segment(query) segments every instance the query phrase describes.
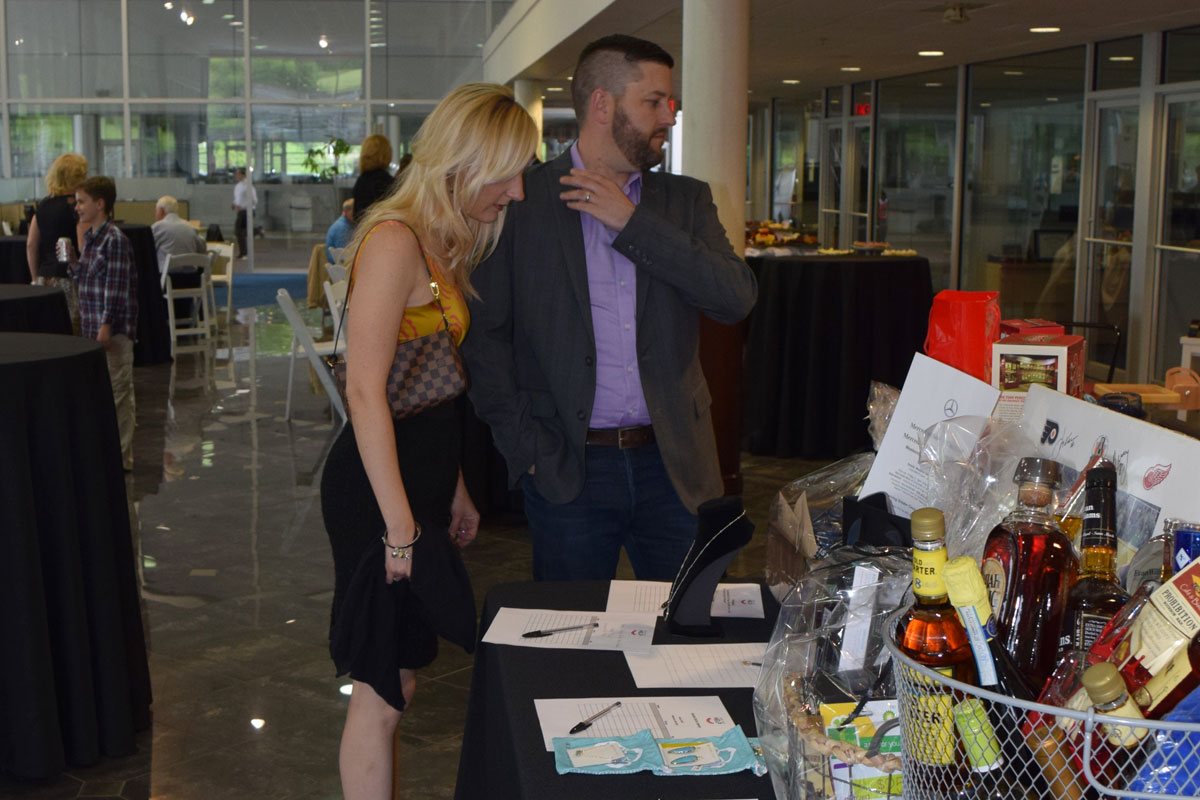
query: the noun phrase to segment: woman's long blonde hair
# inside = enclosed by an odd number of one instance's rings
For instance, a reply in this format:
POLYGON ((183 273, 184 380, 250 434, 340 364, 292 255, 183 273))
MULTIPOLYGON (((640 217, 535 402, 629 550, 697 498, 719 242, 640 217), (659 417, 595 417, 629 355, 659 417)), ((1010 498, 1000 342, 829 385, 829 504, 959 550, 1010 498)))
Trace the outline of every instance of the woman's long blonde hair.
POLYGON ((87 178, 88 162, 85 157, 77 153, 70 152, 63 154, 56 158, 47 172, 45 179, 46 185, 50 196, 56 196, 73 194, 76 188, 87 178))
POLYGON ((472 206, 484 185, 508 180, 521 173, 534 157, 537 140, 536 126, 526 111, 516 102, 510 89, 496 84, 470 83, 452 90, 425 120, 412 142, 412 161, 388 196, 375 203, 358 225, 345 253, 345 261, 352 264, 368 233, 381 221, 396 220, 410 224, 421 238, 423 247, 446 259, 443 265, 456 284, 469 294, 474 294, 469 282, 470 271, 492 252, 506 216, 502 211, 495 223, 482 223, 468 216, 465 210, 472 206))

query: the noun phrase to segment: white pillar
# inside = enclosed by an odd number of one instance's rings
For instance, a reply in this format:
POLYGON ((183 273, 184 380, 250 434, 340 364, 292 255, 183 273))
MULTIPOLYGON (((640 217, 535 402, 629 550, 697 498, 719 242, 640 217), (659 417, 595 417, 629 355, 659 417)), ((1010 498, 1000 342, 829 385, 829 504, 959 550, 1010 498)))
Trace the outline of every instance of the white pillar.
POLYGON ((542 142, 543 134, 543 111, 542 88, 538 82, 525 79, 514 80, 514 95, 516 100, 531 116, 537 128, 538 140, 537 157, 542 160, 546 159, 542 142))
POLYGON ((710 185, 721 221, 737 253, 744 248, 746 176, 748 63, 750 0, 683 0, 682 109, 684 174, 706 181, 710 185))

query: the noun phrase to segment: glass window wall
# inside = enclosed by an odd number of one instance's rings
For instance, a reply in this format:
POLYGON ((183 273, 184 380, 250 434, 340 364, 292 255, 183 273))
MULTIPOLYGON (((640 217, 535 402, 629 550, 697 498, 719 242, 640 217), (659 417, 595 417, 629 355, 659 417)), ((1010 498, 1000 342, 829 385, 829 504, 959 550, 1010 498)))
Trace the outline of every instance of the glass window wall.
POLYGON ((1164 67, 1163 83, 1175 83, 1200 80, 1200 26, 1166 32, 1165 40, 1164 67))
MULTIPOLYGON (((42 177, 56 158, 65 152, 77 152, 86 157, 89 163, 89 174, 105 174, 120 178, 124 173, 124 117, 122 105, 115 104, 14 104, 9 106, 13 177, 42 177)), ((30 198, 4 198, 9 199, 34 199, 30 198)))
POLYGON ((121 6, 118 0, 7 0, 4 7, 8 50, 9 97, 13 99, 123 97, 121 45, 121 6))
POLYGON ((487 34, 487 9, 484 0, 370 0, 370 31, 372 95, 383 98, 400 99, 439 97, 457 85, 482 79, 481 52, 487 34))
POLYGON ((1074 233, 1078 225, 1084 89, 1085 49, 1080 47, 971 66, 969 70, 963 223, 963 245, 960 287, 967 290, 999 290, 1003 317, 1071 318, 1076 269, 1074 233), (1052 251, 1047 244, 1051 240, 1061 243, 1052 251))
POLYGON ((777 221, 791 220, 796 229, 807 234, 816 235, 819 218, 820 141, 820 120, 822 109, 822 97, 820 92, 805 102, 778 100, 774 106, 773 133, 774 137, 773 150, 774 155, 771 218, 777 221))
POLYGON ((950 255, 956 137, 957 70, 948 69, 881 81, 878 85, 875 156, 876 160, 875 238, 898 248, 913 249, 930 259, 934 290, 950 288, 950 255))
POLYGON ((244 68, 241 0, 215 0, 201 4, 165 3, 161 0, 128 0, 130 84, 130 97, 224 99, 239 98, 244 95, 244 68))
POLYGON ((312 13, 302 13, 294 0, 253 0, 250 16, 251 76, 253 97, 283 100, 308 99, 331 100, 354 100, 364 97, 364 48, 363 3, 359 0, 325 0, 315 5, 312 13))
POLYGON ((1137 87, 1140 83, 1142 38, 1134 36, 1122 39, 1098 43, 1095 49, 1095 76, 1094 89, 1099 90, 1120 89, 1137 87))
POLYGON ((1187 335, 1191 323, 1200 318, 1200 239, 1200 100, 1169 103, 1166 116, 1166 166, 1164 178, 1162 226, 1158 243, 1187 250, 1160 250, 1160 270, 1156 341, 1157 356, 1154 374, 1162 376, 1169 367, 1180 365, 1180 337, 1187 335))

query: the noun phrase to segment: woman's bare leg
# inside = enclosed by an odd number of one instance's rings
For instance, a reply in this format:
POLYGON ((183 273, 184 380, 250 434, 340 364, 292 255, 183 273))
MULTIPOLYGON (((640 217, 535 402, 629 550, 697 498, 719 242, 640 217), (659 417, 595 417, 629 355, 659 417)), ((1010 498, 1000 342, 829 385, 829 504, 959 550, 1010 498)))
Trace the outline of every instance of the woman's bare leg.
MULTIPOLYGON (((346 722, 341 741, 339 764, 345 800, 390 800, 392 794, 393 736, 402 714, 381 698, 368 684, 354 680, 346 722)), ((415 687, 415 672, 403 669, 399 673, 406 707, 411 702, 415 687)))

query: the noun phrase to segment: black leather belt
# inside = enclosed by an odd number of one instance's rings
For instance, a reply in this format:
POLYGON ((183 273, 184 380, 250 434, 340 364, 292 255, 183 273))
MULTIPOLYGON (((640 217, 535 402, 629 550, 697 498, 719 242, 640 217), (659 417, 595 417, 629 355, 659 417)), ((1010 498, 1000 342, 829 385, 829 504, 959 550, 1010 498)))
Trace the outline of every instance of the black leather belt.
POLYGON ((623 449, 637 448, 655 442, 655 435, 652 426, 647 425, 614 429, 588 429, 585 441, 587 445, 602 446, 613 446, 623 449))

